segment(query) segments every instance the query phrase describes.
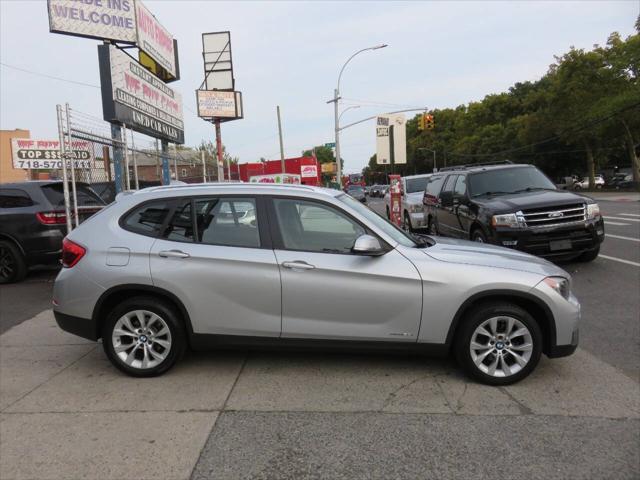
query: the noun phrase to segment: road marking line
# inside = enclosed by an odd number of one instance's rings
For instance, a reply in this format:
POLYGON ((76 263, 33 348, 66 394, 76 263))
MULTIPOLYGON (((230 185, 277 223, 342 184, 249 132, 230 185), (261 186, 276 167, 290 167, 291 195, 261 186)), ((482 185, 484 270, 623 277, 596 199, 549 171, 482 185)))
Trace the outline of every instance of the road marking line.
POLYGON ((640 214, 621 213, 617 215, 629 216, 636 217, 640 217, 640 214))
POLYGON ((609 260, 615 261, 631 265, 638 267, 640 267, 640 263, 635 262, 605 255, 601 254, 600 253, 599 258, 603 258, 609 260))
POLYGON ((607 237, 625 240, 637 242, 640 242, 640 239, 636 238, 621 236, 609 234, 607 233, 605 236, 607 237))
POLYGON ((619 220, 636 222, 640 222, 640 219, 631 218, 619 217, 609 216, 605 216, 604 219, 606 220, 610 219, 615 220, 619 220))
POLYGON ((625 223, 621 223, 609 221, 607 219, 606 225, 623 226, 628 226, 632 224, 625 223))

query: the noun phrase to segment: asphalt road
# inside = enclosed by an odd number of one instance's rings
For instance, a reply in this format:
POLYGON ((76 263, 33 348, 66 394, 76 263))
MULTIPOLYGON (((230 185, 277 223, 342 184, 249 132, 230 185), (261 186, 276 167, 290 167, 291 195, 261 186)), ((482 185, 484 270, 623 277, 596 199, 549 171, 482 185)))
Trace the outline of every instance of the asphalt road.
MULTIPOLYGON (((633 379, 640 380, 640 201, 610 201, 598 199, 605 222, 606 237, 601 247, 601 255, 591 263, 566 262, 559 265, 572 275, 574 292, 582 304, 583 312, 580 334, 580 346, 604 361, 620 369, 633 379)), ((378 213, 384 215, 384 202, 380 199, 369 199, 368 205, 378 213)))

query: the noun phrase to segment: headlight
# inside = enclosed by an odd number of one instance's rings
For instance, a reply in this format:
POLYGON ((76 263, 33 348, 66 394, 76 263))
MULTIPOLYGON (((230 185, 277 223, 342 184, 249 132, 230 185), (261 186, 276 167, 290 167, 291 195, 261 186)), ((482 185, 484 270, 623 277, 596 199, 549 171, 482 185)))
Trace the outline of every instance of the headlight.
POLYGON ((501 215, 494 215, 491 220, 491 225, 494 227, 508 227, 515 228, 519 227, 518 220, 516 214, 505 214, 501 215))
POLYGON ((411 213, 415 213, 422 212, 423 210, 423 206, 420 204, 409 204, 407 207, 409 212, 411 213))
POLYGON ((600 211, 599 206, 596 202, 592 204, 587 204, 587 218, 590 219, 595 219, 599 217, 600 215, 600 211))
POLYGON ((568 299, 570 295, 570 284, 569 280, 563 277, 546 277, 543 281, 549 286, 553 289, 564 298, 568 299))

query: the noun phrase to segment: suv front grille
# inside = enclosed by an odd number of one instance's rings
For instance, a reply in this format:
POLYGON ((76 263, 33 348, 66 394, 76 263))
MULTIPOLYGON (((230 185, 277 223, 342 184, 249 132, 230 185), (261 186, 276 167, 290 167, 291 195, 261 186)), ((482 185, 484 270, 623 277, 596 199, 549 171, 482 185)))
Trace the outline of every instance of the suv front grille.
POLYGON ((556 207, 548 207, 525 210, 517 213, 520 223, 529 228, 546 228, 565 225, 567 224, 582 223, 586 221, 586 205, 582 203, 556 207))

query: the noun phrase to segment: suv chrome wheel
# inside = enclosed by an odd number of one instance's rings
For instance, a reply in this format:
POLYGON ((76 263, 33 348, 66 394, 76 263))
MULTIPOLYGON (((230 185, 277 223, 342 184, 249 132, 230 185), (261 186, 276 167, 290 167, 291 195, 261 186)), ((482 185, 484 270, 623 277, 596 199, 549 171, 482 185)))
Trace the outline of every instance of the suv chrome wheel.
POLYGON ((484 373, 493 377, 508 377, 521 371, 530 361, 533 348, 533 339, 531 333, 525 325, 517 319, 509 316, 497 316, 488 319, 477 327, 471 337, 470 347, 471 358, 478 369, 484 373))
POLYGON ((111 338, 115 354, 128 366, 138 369, 148 369, 156 367, 165 360, 171 350, 172 342, 172 336, 168 325, 159 315, 147 310, 134 310, 125 314, 118 319, 113 329, 111 338))

